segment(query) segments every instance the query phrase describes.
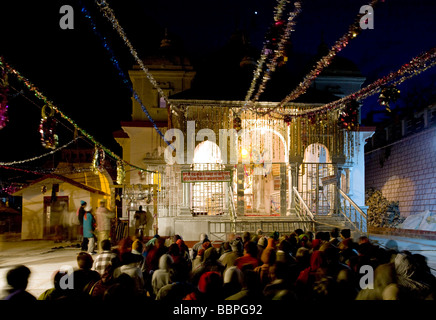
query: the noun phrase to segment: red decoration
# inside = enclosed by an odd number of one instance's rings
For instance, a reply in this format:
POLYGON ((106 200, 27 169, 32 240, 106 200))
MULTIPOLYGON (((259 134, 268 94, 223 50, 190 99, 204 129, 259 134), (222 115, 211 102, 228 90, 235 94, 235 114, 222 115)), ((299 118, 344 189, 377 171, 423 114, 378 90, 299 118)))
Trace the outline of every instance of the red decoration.
POLYGON ((358 114, 359 104, 355 101, 350 101, 346 106, 342 112, 340 114, 339 119, 339 123, 340 127, 344 129, 351 130, 355 128, 358 124, 358 114))

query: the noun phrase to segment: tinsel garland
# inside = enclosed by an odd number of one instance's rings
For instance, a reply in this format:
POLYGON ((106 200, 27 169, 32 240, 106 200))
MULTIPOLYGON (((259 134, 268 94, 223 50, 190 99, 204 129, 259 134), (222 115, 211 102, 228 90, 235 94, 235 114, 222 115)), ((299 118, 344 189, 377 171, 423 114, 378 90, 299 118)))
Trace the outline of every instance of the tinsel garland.
POLYGON ((0 129, 3 129, 6 125, 8 121, 8 113, 7 115, 8 107, 8 87, 9 83, 8 82, 8 78, 7 74, 3 68, 1 68, 0 77, 0 129))
POLYGON ((123 84, 127 87, 133 96, 136 101, 140 104, 142 110, 145 114, 151 123, 152 123, 153 127, 165 142, 168 145, 174 148, 171 143, 167 141, 164 137, 164 135, 161 131, 157 126, 154 120, 149 113, 147 109, 143 104, 137 93, 133 88, 128 78, 120 66, 118 60, 115 55, 111 47, 104 36, 97 30, 97 27, 89 12, 83 4, 81 11, 88 20, 94 33, 100 40, 103 46, 106 50, 110 56, 110 60, 114 66, 117 70, 118 74, 122 80, 123 84))
POLYGON ((30 158, 24 160, 20 160, 8 162, 0 162, 0 165, 7 166, 21 164, 37 160, 42 158, 53 154, 56 152, 65 148, 77 140, 77 138, 76 138, 64 145, 44 154, 30 158))
POLYGON ((375 81, 369 85, 345 97, 319 107, 301 110, 294 114, 295 117, 300 116, 307 116, 308 114, 319 113, 324 113, 343 108, 348 103, 353 100, 359 101, 364 99, 381 91, 383 87, 387 86, 387 85, 395 87, 407 80, 435 66, 436 64, 436 46, 428 51, 414 58, 409 62, 400 67, 397 71, 392 72, 386 76, 375 81))
MULTIPOLYGON (((264 92, 267 83, 271 77, 271 73, 274 72, 277 66, 279 58, 284 56, 284 50, 287 42, 288 42, 291 32, 295 30, 292 28, 296 25, 295 19, 301 11, 301 5, 299 1, 294 3, 295 8, 293 12, 290 12, 288 20, 286 27, 282 33, 280 40, 277 44, 273 44, 272 49, 267 49, 265 53, 263 53, 270 57, 269 61, 267 64, 267 69, 263 77, 256 94, 254 96, 249 105, 251 105, 255 102, 259 100, 260 95, 264 92)), ((282 23, 284 24, 284 22, 279 20, 275 22, 276 25, 282 23)))
POLYGON ((56 112, 64 119, 68 121, 73 127, 79 131, 96 146, 98 146, 103 149, 106 153, 115 159, 121 161, 125 164, 129 165, 130 167, 148 172, 153 173, 154 171, 147 170, 139 167, 128 162, 122 159, 117 155, 109 149, 100 143, 92 136, 83 129, 76 124, 76 122, 66 115, 57 107, 42 94, 36 86, 32 84, 29 80, 24 77, 15 69, 5 62, 3 57, 0 57, 0 67, 5 67, 5 69, 9 74, 13 74, 18 80, 25 84, 28 90, 32 92, 37 98, 41 100, 50 107, 56 112))
POLYGON ((99 9, 112 25, 113 29, 117 31, 119 35, 122 39, 137 63, 144 72, 147 78, 155 89, 157 90, 161 98, 163 98, 168 105, 170 104, 168 98, 163 91, 159 86, 157 82, 139 57, 137 52, 127 37, 127 36, 123 29, 119 23, 112 9, 110 8, 108 3, 104 0, 96 0, 96 5, 97 3, 99 9))
MULTIPOLYGON (((269 54, 268 43, 269 39, 265 39, 263 46, 262 53, 257 63, 257 67, 253 74, 253 78, 251 82, 250 87, 246 95, 245 100, 247 104, 251 98, 255 88, 256 83, 262 72, 264 65, 269 54)), ((274 13, 274 19, 275 23, 280 20, 284 9, 289 2, 289 0, 279 0, 274 13)))
MULTIPOLYGON (((318 61, 315 68, 310 71, 304 78, 302 82, 287 96, 279 103, 275 107, 268 109, 265 111, 259 111, 259 114, 263 115, 268 114, 275 110, 275 109, 283 107, 287 103, 296 99, 300 96, 305 93, 312 83, 317 77, 332 61, 337 54, 349 44, 350 40, 354 39, 359 35, 360 27, 360 20, 365 14, 359 13, 354 23, 350 26, 348 30, 332 47, 327 54, 318 61)), ((372 0, 369 5, 373 7, 377 4, 378 0, 372 0)))

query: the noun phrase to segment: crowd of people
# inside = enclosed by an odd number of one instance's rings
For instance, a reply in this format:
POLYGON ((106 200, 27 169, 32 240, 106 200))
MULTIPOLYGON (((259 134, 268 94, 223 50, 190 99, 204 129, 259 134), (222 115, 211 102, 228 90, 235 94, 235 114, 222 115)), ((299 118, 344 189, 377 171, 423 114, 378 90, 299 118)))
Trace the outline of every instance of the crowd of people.
POLYGON ((26 291, 30 270, 25 266, 18 266, 7 273, 8 290, 4 299, 20 301, 43 300, 67 300, 121 302, 156 300, 176 302, 186 300, 207 301, 257 301, 274 300, 297 301, 402 300, 433 300, 435 296, 436 279, 432 274, 424 256, 406 251, 400 251, 394 246, 385 247, 372 242, 365 235, 353 241, 349 229, 340 230, 336 228, 328 232, 309 233, 299 229, 288 235, 281 236, 276 232, 265 236, 260 229, 255 235, 245 231, 242 235, 230 234, 226 242, 214 245, 206 234, 201 234, 200 241, 189 249, 180 235, 168 238, 157 235, 150 239, 130 237, 121 240, 116 246, 112 246, 111 241, 103 238, 99 254, 94 255, 82 250, 77 257, 77 267, 74 271, 60 270, 54 275, 52 288, 35 297, 26 291))

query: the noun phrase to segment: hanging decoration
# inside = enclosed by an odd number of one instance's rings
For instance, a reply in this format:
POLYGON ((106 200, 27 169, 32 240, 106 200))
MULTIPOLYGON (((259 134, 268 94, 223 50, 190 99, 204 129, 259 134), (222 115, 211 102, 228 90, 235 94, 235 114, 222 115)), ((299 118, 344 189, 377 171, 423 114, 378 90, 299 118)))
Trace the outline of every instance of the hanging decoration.
POLYGON ((24 77, 15 69, 5 62, 3 57, 0 57, 0 67, 4 67, 8 74, 12 74, 20 81, 25 84, 28 90, 32 92, 37 98, 41 100, 50 107, 56 112, 64 119, 68 121, 74 128, 81 132, 82 135, 91 141, 94 145, 98 146, 103 149, 106 153, 115 159, 121 161, 126 164, 133 168, 144 171, 153 173, 154 171, 147 170, 139 167, 128 162, 122 159, 117 155, 109 149, 104 146, 100 143, 92 136, 83 129, 78 126, 71 118, 66 115, 57 107, 42 94, 37 87, 24 77))
POLYGON ((378 99, 379 104, 385 107, 388 112, 391 112, 390 105, 391 102, 394 102, 399 98, 400 94, 400 90, 398 89, 394 86, 386 86, 381 89, 381 92, 378 99))
POLYGON ((435 66, 436 66, 436 47, 435 47, 414 58, 409 62, 400 67, 397 71, 392 72, 386 76, 375 81, 369 85, 347 96, 319 107, 296 110, 294 116, 306 116, 310 113, 325 113, 343 108, 351 101, 354 100, 360 101, 381 91, 385 86, 396 87, 405 81, 435 66))
POLYGON ((96 174, 98 174, 98 172, 103 172, 104 169, 105 153, 103 149, 97 146, 95 148, 92 165, 93 172, 96 174))
POLYGON ((55 149, 58 145, 58 136, 55 132, 57 122, 54 116, 54 109, 46 105, 42 109, 42 116, 39 128, 39 131, 41 135, 41 140, 42 146, 48 149, 55 149), (47 108, 49 112, 47 115, 47 108))
MULTIPOLYGON (((314 69, 309 72, 295 89, 279 103, 275 107, 267 109, 263 111, 257 111, 258 114, 265 115, 270 113, 278 108, 282 107, 289 102, 295 100, 300 96, 305 93, 312 83, 316 78, 332 61, 337 54, 348 45, 350 41, 358 36, 361 29, 360 26, 360 19, 363 17, 364 13, 359 13, 354 22, 349 28, 347 32, 338 40, 336 42, 325 56, 322 57, 317 63, 314 69)), ((378 0, 372 0, 369 5, 373 7, 377 4, 378 0)))
MULTIPOLYGON (((256 83, 262 72, 266 59, 269 54, 269 49, 267 48, 268 44, 266 39, 264 43, 263 48, 261 51, 261 55, 257 63, 257 67, 254 71, 254 73, 253 78, 246 96, 245 100, 248 104, 249 99, 250 100, 255 88, 256 83)), ((282 14, 285 7, 289 2, 288 0, 278 0, 278 3, 274 11, 274 21, 281 19, 282 14)))
POLYGON ((14 161, 10 162, 0 162, 0 165, 6 166, 13 165, 21 164, 37 160, 49 155, 51 155, 60 150, 65 148, 77 140, 77 138, 74 139, 66 144, 51 151, 47 153, 43 154, 39 156, 34 157, 23 160, 14 161))
POLYGON ((8 78, 7 74, 3 68, 1 68, 0 79, 0 129, 3 129, 6 125, 8 121, 8 113, 7 115, 8 107, 8 78))
POLYGON ((117 183, 120 185, 124 183, 126 173, 122 162, 120 161, 118 161, 117 164, 117 183))
POLYGON ((301 5, 298 1, 294 3, 295 10, 291 12, 290 11, 287 23, 281 17, 284 9, 289 1, 280 1, 275 11, 274 20, 275 21, 273 25, 266 36, 261 56, 259 60, 249 89, 245 98, 245 106, 251 105, 258 100, 260 96, 264 91, 265 87, 271 76, 271 73, 275 71, 277 65, 281 65, 285 63, 287 59, 285 48, 289 40, 290 35, 295 25, 295 19, 301 11, 301 5), (252 98, 257 81, 261 74, 266 61, 268 61, 265 72, 257 91, 253 98, 252 98))
POLYGON ((237 116, 233 118, 233 127, 236 131, 240 131, 242 128, 242 121, 240 117, 238 116, 237 116))
POLYGON ((107 19, 112 25, 113 29, 117 31, 119 35, 122 39, 137 63, 144 72, 147 78, 155 89, 158 91, 160 97, 163 98, 168 105, 170 104, 167 96, 159 86, 157 82, 147 68, 141 59, 140 59, 136 50, 131 43, 128 38, 116 17, 112 9, 110 8, 108 3, 104 0, 96 0, 96 5, 97 3, 99 9, 107 19))
POLYGON ((128 78, 125 73, 120 66, 118 61, 111 47, 104 36, 98 31, 96 25, 89 12, 83 5, 81 11, 88 20, 94 33, 100 40, 103 46, 106 50, 110 56, 110 60, 117 71, 123 83, 131 93, 136 101, 138 102, 142 110, 145 114, 151 123, 152 123, 153 127, 165 142, 168 145, 174 149, 173 145, 165 139, 164 135, 158 127, 154 120, 150 115, 147 109, 143 104, 137 93, 133 88, 128 78))
POLYGON ((279 20, 275 22, 269 42, 267 41, 266 51, 269 57, 266 71, 257 92, 251 101, 251 104, 259 100, 260 96, 264 91, 267 83, 271 77, 271 73, 275 71, 277 66, 283 65, 287 60, 285 48, 289 40, 290 35, 296 23, 295 19, 301 11, 301 6, 300 2, 295 2, 294 5, 295 8, 294 11, 290 12, 288 20, 286 24, 284 20, 279 20))
POLYGON ((283 119, 285 123, 289 126, 290 125, 292 121, 292 116, 288 114, 286 115, 285 115, 283 119))
POLYGON ((339 126, 344 129, 351 130, 355 129, 358 125, 358 117, 359 103, 354 100, 349 102, 344 109, 340 112, 339 117, 339 126))

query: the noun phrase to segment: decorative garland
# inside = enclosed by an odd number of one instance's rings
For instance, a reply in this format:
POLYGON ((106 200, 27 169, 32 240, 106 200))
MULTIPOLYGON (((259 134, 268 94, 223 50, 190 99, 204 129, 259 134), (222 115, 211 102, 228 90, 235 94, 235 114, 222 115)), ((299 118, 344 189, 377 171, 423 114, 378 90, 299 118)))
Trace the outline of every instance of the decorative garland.
MULTIPOLYGON (((270 78, 271 73, 274 72, 277 66, 279 58, 284 56, 284 52, 285 46, 290 36, 290 33, 295 30, 292 28, 296 25, 295 19, 301 11, 301 6, 300 2, 294 2, 295 10, 292 12, 290 12, 287 24, 278 44, 272 44, 272 48, 265 50, 265 54, 273 57, 270 57, 270 61, 267 65, 267 69, 261 83, 258 88, 257 92, 253 98, 250 102, 251 105, 256 101, 258 101, 260 96, 264 91, 267 83, 270 78), (277 49, 274 50, 275 46, 277 49)), ((275 26, 282 29, 284 25, 284 21, 279 20, 275 22, 275 26)))
POLYGON ((88 20, 95 35, 99 38, 102 43, 103 47, 106 49, 110 56, 110 60, 118 72, 118 74, 121 78, 124 85, 128 88, 135 99, 140 105, 142 110, 152 124, 157 133, 160 135, 167 145, 171 146, 174 149, 173 145, 165 139, 164 135, 158 127, 139 97, 139 96, 130 83, 127 76, 121 68, 117 59, 116 58, 114 53, 106 39, 97 29, 96 25, 91 16, 89 12, 83 4, 81 11, 88 20))
POLYGON ((108 3, 104 0, 95 0, 96 3, 103 14, 109 21, 112 25, 113 29, 116 30, 128 48, 135 60, 146 75, 146 76, 155 89, 157 90, 159 94, 165 101, 168 105, 170 104, 168 98, 163 91, 159 86, 157 82, 139 57, 137 52, 127 37, 123 29, 119 23, 112 9, 110 8, 108 3))
POLYGON ((68 121, 73 127, 79 131, 95 145, 101 148, 108 154, 112 157, 130 166, 130 167, 145 171, 147 172, 154 173, 155 171, 146 170, 130 163, 122 159, 117 155, 97 141, 88 133, 83 129, 78 126, 71 118, 66 115, 57 107, 42 94, 36 86, 32 84, 29 80, 24 77, 15 69, 5 62, 3 57, 0 57, 0 66, 4 66, 9 74, 12 74, 17 77, 18 80, 24 83, 28 90, 34 93, 35 97, 41 100, 55 111, 60 114, 62 118, 68 121))
POLYGON ((3 68, 1 68, 0 79, 0 129, 3 129, 6 125, 8 121, 8 116, 7 112, 8 108, 8 84, 9 86, 7 74, 3 68))
MULTIPOLYGON (((268 44, 269 39, 266 39, 263 46, 262 53, 257 63, 257 68, 254 72, 254 75, 249 89, 245 98, 245 100, 248 104, 249 99, 250 100, 255 88, 256 83, 262 71, 265 62, 267 57, 269 54, 268 44)), ((289 2, 289 0, 279 0, 279 2, 275 9, 274 16, 274 21, 276 22, 280 20, 282 14, 285 7, 289 2)))
MULTIPOLYGON (((311 84, 322 71, 326 67, 331 63, 334 58, 341 50, 347 46, 350 41, 355 38, 359 35, 360 27, 360 20, 364 15, 364 13, 359 13, 354 23, 350 26, 348 31, 335 43, 327 54, 318 61, 315 68, 305 76, 302 82, 287 96, 279 103, 275 107, 262 112, 258 112, 259 114, 264 115, 268 114, 275 110, 275 109, 283 107, 287 103, 296 99, 300 96, 305 93, 311 84)), ((373 7, 377 4, 378 0, 372 0, 369 5, 373 7)))
POLYGON ((37 160, 47 156, 51 155, 60 150, 65 148, 77 140, 79 138, 74 138, 73 140, 62 146, 56 149, 44 154, 38 156, 23 160, 8 162, 0 162, 0 165, 3 166, 9 166, 14 165, 21 164, 37 160))
POLYGON ((389 84, 389 86, 394 87, 415 76, 435 66, 436 64, 436 47, 414 58, 409 62, 400 67, 397 71, 391 73, 384 77, 379 79, 362 89, 345 97, 324 105, 320 107, 303 110, 300 110, 295 114, 291 116, 295 117, 317 113, 325 113, 332 110, 342 108, 351 101, 354 100, 359 101, 377 93, 389 84))

